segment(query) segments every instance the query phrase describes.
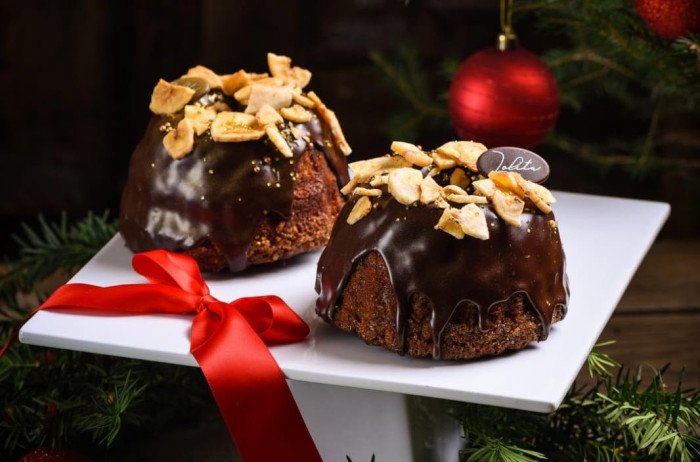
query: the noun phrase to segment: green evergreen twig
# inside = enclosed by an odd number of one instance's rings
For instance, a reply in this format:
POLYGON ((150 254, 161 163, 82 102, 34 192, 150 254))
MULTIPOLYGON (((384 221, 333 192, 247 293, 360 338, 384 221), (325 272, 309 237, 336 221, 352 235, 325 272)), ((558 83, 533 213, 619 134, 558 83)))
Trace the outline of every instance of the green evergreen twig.
MULTIPOLYGON (((700 440, 695 433, 700 425, 700 390, 682 390, 682 377, 673 393, 665 391, 662 378, 665 368, 657 372, 648 387, 642 388, 641 370, 633 375, 604 353, 594 350, 588 360, 589 369, 597 383, 588 389, 580 389, 574 385, 558 410, 548 415, 544 415, 466 403, 459 418, 463 425, 466 438, 466 447, 461 453, 480 461, 493 460, 532 461, 538 458, 560 461, 598 460, 603 461, 644 461, 655 460, 689 462, 700 456, 700 440)), ((612 342, 603 342, 595 348, 604 347, 612 342)))
MULTIPOLYGON (((388 87, 394 91, 398 99, 404 103, 404 109, 398 111, 383 124, 383 129, 391 140, 415 141, 419 137, 421 130, 428 128, 442 130, 449 125, 449 118, 447 110, 447 90, 436 96, 433 93, 430 83, 431 76, 427 74, 422 66, 416 49, 409 47, 400 47, 392 57, 377 51, 370 52, 369 56, 377 68, 379 76, 384 80, 388 87)), ((449 60, 442 64, 442 68, 455 68, 454 63, 449 60)))
MULTIPOLYGON (((22 226, 23 234, 11 236, 19 248, 19 258, 5 263, 0 279, 0 319, 9 320, 13 323, 23 318, 31 307, 21 306, 16 299, 19 293, 35 293, 40 301, 48 295, 37 290, 37 286, 39 282, 60 270, 69 276, 86 263, 117 231, 117 224, 115 220, 110 220, 108 210, 100 216, 90 213, 84 218, 69 225, 66 214, 62 214, 59 222, 49 222, 39 214, 37 231, 24 222, 22 226)), ((0 339, 5 331, 0 324, 0 339)))
MULTIPOLYGON (((142 424, 155 429, 194 412, 210 401, 210 392, 201 372, 196 368, 182 367, 68 351, 42 348, 16 343, 0 360, 0 461, 13 461, 29 450, 46 445, 57 446, 88 439, 103 447, 109 447, 126 431, 142 424)), ((21 306, 17 301, 17 293, 34 293, 40 301, 48 295, 36 287, 42 280, 60 271, 70 275, 87 262, 117 231, 116 221, 109 220, 109 213, 100 215, 88 214, 85 218, 69 224, 65 213, 57 224, 39 216, 37 229, 24 224, 23 235, 13 237, 19 248, 19 258, 6 262, 0 277, 0 318, 5 317, 0 326, 0 344, 4 345, 15 326, 33 307, 21 306)))

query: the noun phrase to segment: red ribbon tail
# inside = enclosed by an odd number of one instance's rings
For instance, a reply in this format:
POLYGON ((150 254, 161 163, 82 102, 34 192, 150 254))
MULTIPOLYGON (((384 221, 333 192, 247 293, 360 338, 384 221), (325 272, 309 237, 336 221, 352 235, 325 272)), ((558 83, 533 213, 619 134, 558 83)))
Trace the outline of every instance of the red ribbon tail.
POLYGON ((192 324, 191 352, 201 367, 239 452, 246 462, 264 462, 281 460, 313 462, 322 461, 296 404, 283 374, 265 343, 301 342, 308 333, 308 325, 279 298, 272 296, 244 298, 229 304, 220 302, 211 296, 195 262, 191 258, 162 251, 155 251, 135 255, 134 268, 149 280, 150 284, 130 284, 108 287, 99 287, 86 284, 67 284, 55 291, 44 304, 29 314, 0 351, 0 358, 18 338, 20 328, 37 312, 42 309, 79 311, 83 313, 140 314, 156 313, 187 314, 198 312, 192 324))
MULTIPOLYGON (((299 411, 282 372, 265 344, 239 311, 232 309, 225 312, 215 333, 203 343, 193 348, 192 353, 199 364, 208 382, 231 435, 243 459, 247 462, 265 462, 281 460, 313 462, 322 460, 299 411)), ((212 322, 208 312, 199 313, 193 323, 193 331, 196 324, 212 322)))

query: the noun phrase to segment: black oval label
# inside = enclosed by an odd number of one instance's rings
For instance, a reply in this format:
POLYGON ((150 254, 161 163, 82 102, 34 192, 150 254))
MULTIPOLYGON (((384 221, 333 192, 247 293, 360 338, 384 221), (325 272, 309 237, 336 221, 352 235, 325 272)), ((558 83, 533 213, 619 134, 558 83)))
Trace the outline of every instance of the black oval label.
POLYGON ((490 149, 481 154, 477 161, 478 172, 487 177, 490 171, 517 172, 525 179, 537 183, 543 183, 549 176, 550 169, 547 163, 542 157, 535 153, 525 149, 514 147, 501 147, 490 149))

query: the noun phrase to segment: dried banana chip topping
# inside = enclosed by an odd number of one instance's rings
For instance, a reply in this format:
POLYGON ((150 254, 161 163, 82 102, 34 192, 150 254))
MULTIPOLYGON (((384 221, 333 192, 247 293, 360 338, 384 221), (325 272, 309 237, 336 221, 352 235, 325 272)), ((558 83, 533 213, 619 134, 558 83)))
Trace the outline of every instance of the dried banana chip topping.
POLYGON ((315 103, 310 99, 300 93, 294 92, 292 94, 292 98, 294 102, 304 107, 311 109, 315 108, 315 103))
POLYGON ((489 238, 488 226, 485 215, 482 209, 474 204, 472 203, 466 205, 457 211, 458 210, 452 209, 453 216, 465 234, 474 237, 478 239, 485 240, 489 238))
POLYGON ((276 109, 280 109, 290 106, 292 102, 292 91, 291 87, 285 86, 275 86, 258 83, 253 83, 250 87, 250 94, 248 98, 248 103, 245 112, 249 114, 256 114, 264 105, 269 105, 276 109))
POLYGON ((474 172, 478 171, 476 163, 480 155, 487 150, 483 144, 470 141, 453 141, 445 144, 438 148, 437 151, 440 155, 454 159, 458 164, 466 167, 474 172))
POLYGON ((311 73, 307 70, 297 67, 291 67, 291 59, 285 56, 277 55, 273 53, 268 53, 268 66, 272 75, 281 79, 288 83, 292 83, 295 87, 304 88, 311 81, 311 73))
POLYGON ((211 123, 216 117, 216 111, 210 107, 206 108, 195 105, 186 105, 184 112, 185 118, 189 119, 197 135, 201 135, 209 129, 211 123))
POLYGON ((250 98, 252 90, 252 85, 246 85, 238 90, 233 94, 234 98, 242 105, 248 105, 250 98))
MULTIPOLYGON (((184 115, 196 136, 210 135, 215 142, 242 142, 260 139, 266 135, 275 147, 285 156, 292 157, 291 148, 288 143, 295 143, 303 136, 301 131, 292 124, 306 123, 320 118, 329 130, 336 148, 347 156, 352 152, 335 114, 312 92, 307 93, 302 90, 310 82, 312 74, 307 70, 293 65, 290 57, 267 53, 269 73, 252 73, 242 70, 227 74, 219 74, 201 64, 190 68, 186 74, 174 82, 160 80, 153 91, 149 107, 153 113, 163 115, 184 115), (290 123, 289 132, 285 131, 285 120, 290 123), (243 107, 231 109, 237 103, 243 107), (244 114, 252 118, 245 118, 240 115, 244 114), (275 125, 276 129, 268 128, 275 125)), ((172 151, 173 134, 167 141, 172 151)), ((176 148, 179 157, 181 148, 176 148)))
POLYGON ((221 89, 223 85, 221 77, 214 72, 210 69, 202 65, 198 65, 189 69, 187 74, 182 77, 198 77, 204 79, 209 84, 211 89, 221 89))
POLYGON ((490 199, 494 196, 493 195, 497 188, 494 182, 490 179, 482 179, 473 182, 472 185, 476 193, 490 199))
POLYGON ((265 130, 259 128, 255 116, 239 112, 219 112, 211 125, 211 133, 213 141, 222 142, 237 142, 255 140, 262 138, 265 134, 265 130))
POLYGON ((398 168, 389 172, 387 185, 389 193, 400 203, 406 205, 410 205, 416 202, 420 199, 420 185, 423 179, 421 172, 412 168, 398 168))
POLYGON ((151 102, 149 107, 151 111, 157 114, 171 114, 179 111, 185 107, 185 106, 195 94, 195 90, 185 86, 169 83, 161 78, 153 91, 151 98, 151 102))
POLYGON ((422 181, 420 185, 420 202, 424 204, 428 204, 432 203, 436 201, 442 196, 443 192, 442 187, 440 187, 433 177, 428 175, 422 181))
POLYGON ((307 122, 312 119, 312 114, 307 110, 299 104, 296 104, 291 107, 284 107, 280 109, 280 113, 283 118, 297 123, 303 123, 307 122))
POLYGON ((517 179, 520 175, 510 172, 491 171, 488 176, 499 189, 513 193, 522 199, 525 193, 517 179))
POLYGON ((458 186, 463 189, 468 187, 470 183, 470 179, 467 176, 463 169, 456 167, 450 176, 450 184, 458 186))
POLYGON ((471 203, 472 204, 488 204, 488 199, 482 196, 474 195, 450 194, 445 198, 451 202, 467 204, 471 203))
POLYGON ((367 188, 357 187, 353 192, 354 195, 361 195, 366 196, 381 197, 382 193, 382 189, 367 188))
POLYGON ((250 75, 244 70, 240 70, 236 72, 229 75, 222 79, 222 89, 224 93, 229 96, 233 96, 239 90, 250 85, 252 83, 252 79, 250 75))
MULTIPOLYGON (((483 240, 489 239, 489 229, 484 209, 489 207, 509 226, 521 227, 521 216, 527 206, 528 211, 547 213, 551 212, 550 204, 555 202, 555 198, 548 189, 541 185, 524 179, 519 173, 490 171, 488 179, 481 176, 475 169, 477 158, 487 149, 479 143, 458 141, 447 143, 434 151, 425 151, 418 145, 395 140, 391 145, 392 154, 348 164, 354 176, 341 190, 342 194, 362 196, 356 203, 348 218, 349 225, 355 223, 371 212, 376 201, 385 201, 385 195, 408 207, 430 207, 443 210, 434 228, 443 231, 460 240, 467 236, 483 240)), ((551 220, 550 225, 555 229, 557 223, 551 220)))
POLYGON ((517 227, 521 226, 520 218, 524 208, 524 201, 515 195, 509 193, 505 193, 498 189, 494 193, 492 200, 495 211, 503 220, 512 225, 517 227))
POLYGON ((368 196, 361 196, 355 204, 353 208, 349 214, 347 219, 347 223, 352 225, 360 220, 367 215, 368 215, 372 208, 371 202, 368 196))
POLYGON ((466 236, 461 226, 457 221, 454 216, 451 209, 447 208, 443 212, 437 224, 436 223, 435 229, 443 230, 444 231, 458 239, 462 239, 466 236))
POLYGON ((427 154, 419 147, 413 144, 399 141, 394 141, 391 146, 391 150, 395 153, 400 155, 412 164, 421 167, 429 167, 433 162, 432 157, 427 154))
POLYGON ((308 95, 309 99, 314 102, 316 109, 321 117, 330 127, 331 132, 339 148, 346 156, 350 154, 352 150, 346 140, 334 111, 327 108, 327 107, 314 92, 309 92, 308 95))
POLYGON ((443 192, 447 195, 451 194, 464 195, 468 195, 468 194, 465 190, 458 186, 453 184, 448 185, 443 187, 443 192))
POLYGON ((293 153, 291 149, 282 135, 276 125, 270 124, 265 127, 265 132, 270 140, 284 157, 290 158, 293 157, 293 153))
POLYGON ((390 148, 393 152, 397 154, 402 155, 409 151, 422 151, 420 147, 410 143, 398 141, 393 141, 390 148))
POLYGON ((277 110, 268 104, 264 104, 256 114, 255 117, 258 122, 261 126, 265 126, 269 124, 278 125, 284 122, 283 118, 277 110))
POLYGON ((163 143, 166 150, 171 157, 176 160, 182 158, 191 152, 194 144, 194 130, 190 121, 188 118, 183 118, 178 124, 176 129, 168 132, 163 139, 163 143))

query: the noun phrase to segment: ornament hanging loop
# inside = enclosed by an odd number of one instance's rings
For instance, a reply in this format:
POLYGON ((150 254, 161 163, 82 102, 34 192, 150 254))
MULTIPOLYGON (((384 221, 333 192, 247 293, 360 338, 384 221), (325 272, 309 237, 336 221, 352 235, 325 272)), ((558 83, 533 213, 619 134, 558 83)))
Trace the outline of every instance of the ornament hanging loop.
POLYGON ((500 0, 500 18, 501 32, 498 36, 497 41, 497 46, 498 50, 503 51, 514 49, 517 45, 517 37, 512 27, 512 17, 514 0, 500 0))

